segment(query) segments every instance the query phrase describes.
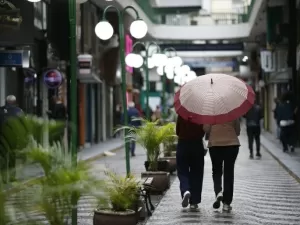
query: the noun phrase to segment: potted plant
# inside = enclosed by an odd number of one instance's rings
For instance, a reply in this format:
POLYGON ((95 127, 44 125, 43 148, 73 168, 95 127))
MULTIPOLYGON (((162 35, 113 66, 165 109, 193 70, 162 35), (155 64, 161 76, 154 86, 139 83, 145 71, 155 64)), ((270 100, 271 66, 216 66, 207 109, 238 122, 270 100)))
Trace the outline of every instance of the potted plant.
POLYGON ((108 198, 104 199, 102 195, 97 197, 99 201, 99 205, 94 212, 93 225, 101 225, 105 224, 110 225, 134 225, 138 222, 140 210, 139 209, 139 194, 140 186, 138 181, 134 177, 130 175, 125 177, 119 176, 115 173, 106 171, 106 174, 109 179, 105 182, 105 192, 108 198))
MULTIPOLYGON (((46 148, 38 144, 33 140, 25 150, 26 158, 31 161, 37 163, 43 169, 45 176, 35 182, 36 192, 30 201, 31 210, 38 212, 44 215, 49 225, 65 225, 71 217, 72 209, 77 206, 77 204, 81 196, 86 195, 90 195, 95 191, 101 189, 103 183, 100 181, 92 174, 91 169, 88 163, 80 160, 75 167, 73 163, 71 154, 64 150, 59 143, 50 146, 46 148)), ((28 220, 34 224, 34 218, 29 217, 28 220)))
POLYGON ((163 143, 164 151, 164 157, 160 158, 160 160, 167 161, 168 161, 169 165, 168 168, 170 173, 172 173, 176 171, 177 164, 176 163, 176 154, 174 155, 173 153, 175 149, 176 152, 176 143, 175 143, 177 139, 176 132, 176 127, 175 123, 167 123, 169 124, 165 125, 167 130, 166 133, 166 137, 163 143))
POLYGON ((158 160, 161 153, 160 145, 164 142, 166 138, 168 138, 169 129, 169 125, 158 126, 158 121, 154 122, 149 121, 141 118, 142 126, 136 127, 124 127, 121 129, 128 129, 128 135, 125 136, 126 141, 135 141, 138 143, 146 150, 147 160, 145 163, 145 167, 147 172, 142 173, 142 178, 147 177, 153 177, 153 182, 152 184, 154 189, 159 193, 163 192, 168 189, 170 184, 170 179, 168 171, 167 173, 168 167, 168 161, 158 160))

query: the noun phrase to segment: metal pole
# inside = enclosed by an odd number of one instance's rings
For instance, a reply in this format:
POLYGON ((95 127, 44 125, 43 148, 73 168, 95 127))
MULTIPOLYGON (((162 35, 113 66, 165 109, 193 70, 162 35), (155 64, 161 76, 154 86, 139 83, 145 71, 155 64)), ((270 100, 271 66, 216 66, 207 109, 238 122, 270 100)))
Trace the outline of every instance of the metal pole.
MULTIPOLYGON (((119 13, 118 17, 119 21, 119 25, 120 45, 120 57, 121 67, 122 87, 122 103, 123 107, 124 123, 125 126, 128 126, 128 117, 127 104, 126 89, 127 91, 126 82, 126 74, 125 55, 125 42, 124 25, 123 21, 122 14, 119 13)), ((127 175, 130 175, 130 147, 129 142, 125 140, 125 144, 126 164, 126 171, 127 175)), ((128 129, 125 129, 125 138, 128 134, 128 129)))
MULTIPOLYGON (((70 121, 72 125, 71 137, 70 144, 71 149, 73 166, 76 167, 77 165, 77 109, 77 81, 76 70, 77 66, 76 51, 76 0, 68 0, 69 6, 69 25, 70 41, 69 39, 70 47, 69 45, 70 51, 70 78, 70 121)), ((72 225, 77 225, 77 203, 75 199, 76 198, 72 198, 72 202, 74 206, 72 210, 72 225)))
POLYGON ((166 74, 165 71, 162 77, 163 88, 162 93, 162 110, 163 108, 162 112, 162 116, 164 120, 165 119, 166 105, 166 99, 165 95, 166 91, 166 74))
POLYGON ((146 57, 145 61, 146 77, 146 119, 149 120, 150 120, 151 114, 150 116, 149 100, 150 85, 149 76, 148 59, 149 54, 148 52, 149 48, 147 49, 146 50, 146 57))

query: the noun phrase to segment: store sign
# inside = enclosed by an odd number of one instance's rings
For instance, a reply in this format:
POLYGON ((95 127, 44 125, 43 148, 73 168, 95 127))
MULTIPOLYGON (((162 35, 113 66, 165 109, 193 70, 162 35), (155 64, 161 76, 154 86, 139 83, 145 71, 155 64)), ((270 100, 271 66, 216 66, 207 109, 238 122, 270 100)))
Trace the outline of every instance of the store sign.
POLYGON ((46 30, 47 28, 47 4, 45 2, 41 1, 39 2, 34 3, 34 25, 37 29, 42 30, 46 30))
POLYGON ((5 0, 0 0, 0 29, 19 29, 22 22, 22 17, 20 14, 20 9, 15 7, 15 5, 9 1, 5 0))
POLYGON ((266 72, 274 72, 276 69, 276 56, 275 52, 270 51, 266 50, 264 50, 260 52, 261 58, 261 66, 265 73, 266 72))
MULTIPOLYGON (((125 55, 127 55, 132 52, 133 42, 133 41, 130 36, 131 35, 126 34, 125 39, 125 55)), ((126 71, 132 74, 133 72, 133 68, 126 65, 126 71)))
POLYGON ((48 88, 53 89, 58 88, 61 84, 63 80, 63 76, 62 76, 61 72, 56 69, 47 69, 43 74, 43 79, 45 84, 48 88))
POLYGON ((1 51, 0 49, 0 67, 14 67, 29 68, 30 60, 30 51, 26 50, 19 50, 1 51))
POLYGON ((92 70, 92 66, 93 56, 88 54, 82 54, 84 55, 80 55, 76 58, 78 58, 78 63, 79 75, 84 75, 91 74, 92 70))

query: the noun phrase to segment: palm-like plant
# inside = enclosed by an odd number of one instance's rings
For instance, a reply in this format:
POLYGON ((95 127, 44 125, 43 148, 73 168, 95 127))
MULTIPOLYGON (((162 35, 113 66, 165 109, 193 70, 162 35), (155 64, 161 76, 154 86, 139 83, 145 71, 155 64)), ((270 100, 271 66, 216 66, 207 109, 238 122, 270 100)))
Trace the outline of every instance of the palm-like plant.
POLYGON ((145 119, 138 119, 142 121, 142 125, 138 127, 130 127, 130 126, 119 128, 122 129, 127 129, 129 134, 125 136, 126 141, 135 141, 141 145, 146 150, 149 163, 149 170, 152 171, 157 171, 158 169, 158 158, 161 153, 161 149, 160 146, 165 140, 169 138, 169 134, 172 126, 170 123, 162 126, 158 126, 159 121, 153 122, 149 121, 145 119))
POLYGON ((176 124, 174 123, 168 123, 170 124, 166 125, 168 129, 167 132, 166 136, 167 136, 165 140, 164 141, 164 155, 167 156, 171 156, 172 151, 175 150, 176 150, 174 146, 177 139, 176 132, 176 124))
MULTIPOLYGON (((118 212, 124 212, 128 210, 129 209, 133 209, 139 198, 139 194, 138 196, 140 185, 138 181, 137 181, 135 177, 131 175, 129 176, 124 176, 118 175, 115 173, 111 171, 106 171, 105 173, 108 178, 106 182, 105 191, 107 193, 108 197, 108 201, 111 205, 113 211, 118 212)), ((102 200, 102 198, 100 198, 100 203, 102 200)))
POLYGON ((85 162, 79 161, 76 167, 73 166, 71 154, 64 151, 59 143, 46 148, 43 147, 32 139, 31 144, 25 149, 27 157, 27 159, 37 163, 43 168, 45 176, 36 182, 36 190, 35 195, 32 199, 31 203, 33 211, 34 209, 44 214, 47 220, 50 225, 64 225, 67 218, 70 218, 72 209, 76 206, 81 196, 97 191, 97 188, 101 188, 102 182, 92 175, 90 171, 90 166, 85 162))

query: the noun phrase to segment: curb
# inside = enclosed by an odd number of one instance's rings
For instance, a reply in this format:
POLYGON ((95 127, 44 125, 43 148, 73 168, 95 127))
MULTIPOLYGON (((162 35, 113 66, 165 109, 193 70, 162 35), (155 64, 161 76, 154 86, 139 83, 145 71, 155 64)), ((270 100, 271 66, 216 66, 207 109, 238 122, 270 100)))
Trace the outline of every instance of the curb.
MULTIPOLYGON (((38 182, 43 176, 44 175, 33 178, 30 178, 29 180, 22 182, 21 183, 21 184, 14 187, 11 187, 6 190, 2 191, 5 193, 12 194, 19 192, 26 187, 28 187, 32 186, 38 182)), ((103 152, 94 156, 90 158, 88 158, 84 160, 80 160, 78 161, 92 162, 105 157, 107 156, 105 152, 110 152, 114 153, 119 151, 120 150, 125 146, 123 145, 120 146, 115 148, 108 151, 103 152)))
POLYGON ((282 162, 279 157, 278 157, 269 150, 265 145, 261 143, 261 146, 276 160, 279 164, 280 165, 287 171, 290 175, 291 176, 298 182, 300 183, 300 177, 297 175, 282 162))

